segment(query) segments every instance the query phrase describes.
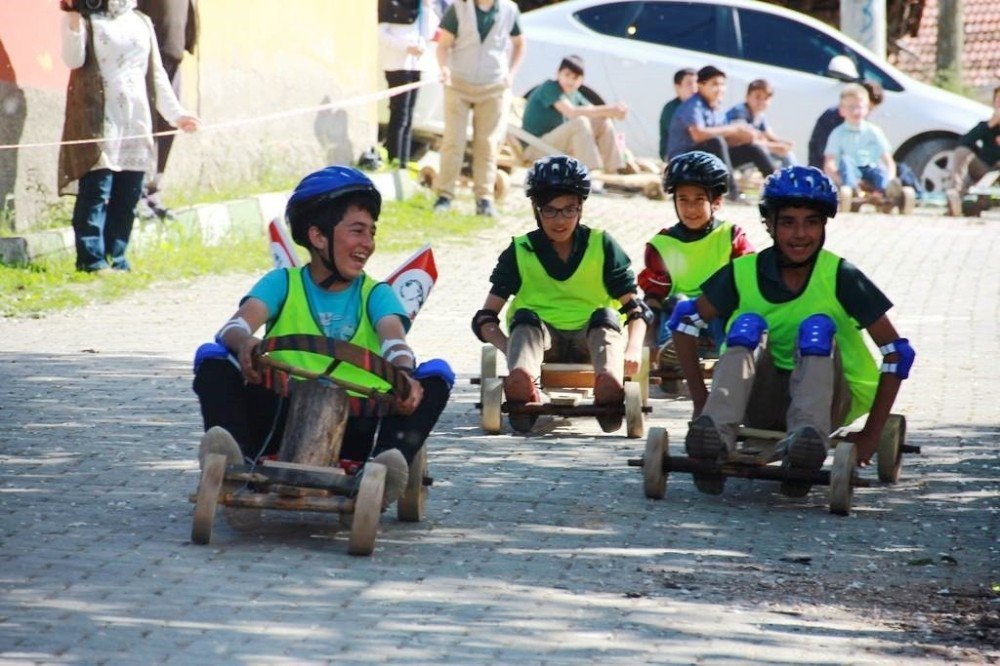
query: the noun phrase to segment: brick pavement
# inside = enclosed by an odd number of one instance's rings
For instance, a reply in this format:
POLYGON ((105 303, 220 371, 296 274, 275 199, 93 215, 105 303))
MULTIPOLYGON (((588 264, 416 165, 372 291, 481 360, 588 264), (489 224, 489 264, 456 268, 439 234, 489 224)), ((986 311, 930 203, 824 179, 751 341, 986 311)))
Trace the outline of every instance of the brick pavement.
MULTIPOLYGON (((908 459, 899 485, 858 490, 851 518, 828 515, 822 489, 803 500, 787 500, 764 482, 730 480, 722 497, 699 495, 686 475, 671 475, 665 501, 644 499, 640 473, 624 463, 641 452, 642 442, 604 434, 592 423, 552 421, 533 436, 482 436, 468 378, 478 371, 478 347, 467 322, 486 294, 489 270, 506 237, 524 228, 526 211, 518 202, 513 215, 485 228, 470 242, 436 248, 441 279, 410 337, 419 353, 445 355, 462 375, 456 393, 430 443, 433 486, 426 523, 405 526, 386 516, 374 558, 348 558, 345 535, 326 517, 270 514, 257 532, 235 532, 220 519, 209 548, 188 542, 200 422, 190 383, 190 353, 226 318, 253 277, 220 277, 161 287, 123 301, 32 320, 0 321, 0 663, 485 663, 650 662, 675 663, 924 663, 996 660, 996 628, 976 625, 982 608, 996 615, 997 602, 982 599, 987 581, 997 579, 997 393, 999 224, 929 217, 843 216, 830 224, 828 245, 864 269, 897 304, 890 316, 918 350, 918 366, 896 406, 909 417, 910 442, 924 446, 924 456, 908 459), (808 566, 781 560, 792 553, 812 558, 808 566)), ((598 220, 638 259, 644 242, 670 215, 669 205, 608 195, 588 203, 588 220, 598 220)), ((675 443, 682 440, 689 402, 656 398, 650 424, 666 426, 675 443)), ((750 207, 727 211, 763 246, 766 241, 750 207)), ((376 255, 372 273, 384 273, 402 257, 376 255)))

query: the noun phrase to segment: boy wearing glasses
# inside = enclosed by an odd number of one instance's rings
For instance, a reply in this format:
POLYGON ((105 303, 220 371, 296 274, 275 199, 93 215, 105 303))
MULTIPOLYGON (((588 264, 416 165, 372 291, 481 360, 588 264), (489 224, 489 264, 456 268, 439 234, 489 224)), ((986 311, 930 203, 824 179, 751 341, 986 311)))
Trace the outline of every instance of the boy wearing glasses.
POLYGON ((749 83, 745 102, 732 107, 726 114, 726 118, 729 123, 736 123, 743 122, 750 126, 756 133, 755 143, 767 150, 772 160, 781 167, 791 166, 798 163, 792 151, 793 142, 779 137, 775 134, 766 120, 765 113, 771 102, 774 92, 769 82, 764 79, 756 79, 749 83))
MULTIPOLYGON (((482 308, 473 316, 472 330, 481 341, 494 345, 506 355, 509 373, 503 386, 508 403, 537 403, 543 399, 536 385, 543 362, 592 362, 595 371, 594 404, 621 404, 624 398, 623 378, 638 372, 645 330, 653 315, 640 299, 628 256, 609 234, 580 224, 584 203, 591 191, 588 170, 578 160, 565 156, 552 156, 536 161, 527 174, 525 187, 539 228, 518 237, 502 252, 491 276, 492 288, 482 308), (515 297, 506 314, 508 337, 500 327, 499 313, 511 296, 515 297)), ((612 432, 621 427, 622 416, 598 417, 603 431, 612 432)))

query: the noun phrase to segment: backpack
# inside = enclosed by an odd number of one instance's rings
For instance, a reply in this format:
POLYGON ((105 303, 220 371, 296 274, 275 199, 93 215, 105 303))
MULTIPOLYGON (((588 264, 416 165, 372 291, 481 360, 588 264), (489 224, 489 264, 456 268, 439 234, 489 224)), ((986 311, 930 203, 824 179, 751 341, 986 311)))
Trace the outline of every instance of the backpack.
POLYGON ((417 20, 419 12, 420 0, 379 0, 378 9, 378 23, 406 24, 412 24, 417 20))

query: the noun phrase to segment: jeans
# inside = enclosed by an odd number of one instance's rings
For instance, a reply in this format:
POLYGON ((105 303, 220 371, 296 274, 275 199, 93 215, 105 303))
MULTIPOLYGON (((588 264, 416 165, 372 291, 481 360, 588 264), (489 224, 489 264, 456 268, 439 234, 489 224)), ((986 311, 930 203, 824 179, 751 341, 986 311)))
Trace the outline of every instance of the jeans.
POLYGON ((856 190, 861 183, 868 184, 876 192, 884 193, 889 182, 888 173, 883 165, 858 165, 849 157, 841 157, 838 169, 843 184, 856 190))
MULTIPOLYGON (((193 387, 199 399, 205 431, 216 425, 225 428, 236 440, 244 456, 251 459, 277 453, 280 447, 287 417, 289 400, 260 385, 246 384, 239 369, 227 359, 210 358, 203 361, 196 372, 193 387)), ((368 416, 348 417, 340 455, 341 459, 363 461, 385 450, 397 448, 410 463, 425 442, 446 404, 450 393, 449 385, 438 376, 419 380, 424 389, 423 400, 412 415, 368 416)))
POLYGON ((139 171, 124 171, 116 172, 106 169, 98 169, 85 174, 79 181, 79 190, 74 209, 72 222, 75 237, 77 270, 92 271, 109 268, 120 270, 131 270, 126 254, 135 216, 135 207, 142 192, 144 173, 139 171))
MULTIPOLYGON (((400 166, 404 167, 410 160, 412 137, 413 109, 416 103, 418 90, 414 89, 394 96, 389 99, 389 118, 386 142, 387 153, 390 160, 397 160, 400 166)), ((421 77, 420 71, 400 70, 393 70, 384 72, 388 86, 392 88, 419 81, 421 77)))

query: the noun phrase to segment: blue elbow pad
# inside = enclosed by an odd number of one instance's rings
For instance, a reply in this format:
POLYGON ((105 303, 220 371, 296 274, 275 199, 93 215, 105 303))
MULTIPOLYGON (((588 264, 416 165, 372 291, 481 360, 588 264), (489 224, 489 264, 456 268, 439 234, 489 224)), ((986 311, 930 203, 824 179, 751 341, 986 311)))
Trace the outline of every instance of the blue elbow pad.
POLYGON ((894 374, 901 379, 907 379, 911 368, 915 359, 915 351, 911 346, 907 338, 900 338, 890 343, 879 347, 879 351, 885 356, 894 353, 899 354, 899 360, 894 363, 883 362, 880 367, 880 372, 890 374, 894 374))
POLYGON ((763 339, 764 334, 768 329, 767 321, 760 315, 755 313, 745 313, 738 316, 731 325, 726 339, 727 346, 741 346, 754 351, 763 339))
POLYGON ((832 318, 824 314, 813 314, 802 321, 799 327, 798 348, 801 356, 819 356, 826 357, 832 355, 834 337, 837 329, 836 324, 832 318))
POLYGON ((668 323, 668 328, 673 332, 678 332, 695 337, 699 336, 701 330, 707 326, 698 313, 695 300, 685 300, 678 303, 674 308, 668 323))
POLYGON ((453 388, 455 381, 455 374, 448 362, 442 359, 434 358, 421 363, 413 370, 412 377, 417 380, 432 377, 438 377, 445 381, 449 389, 453 388))

